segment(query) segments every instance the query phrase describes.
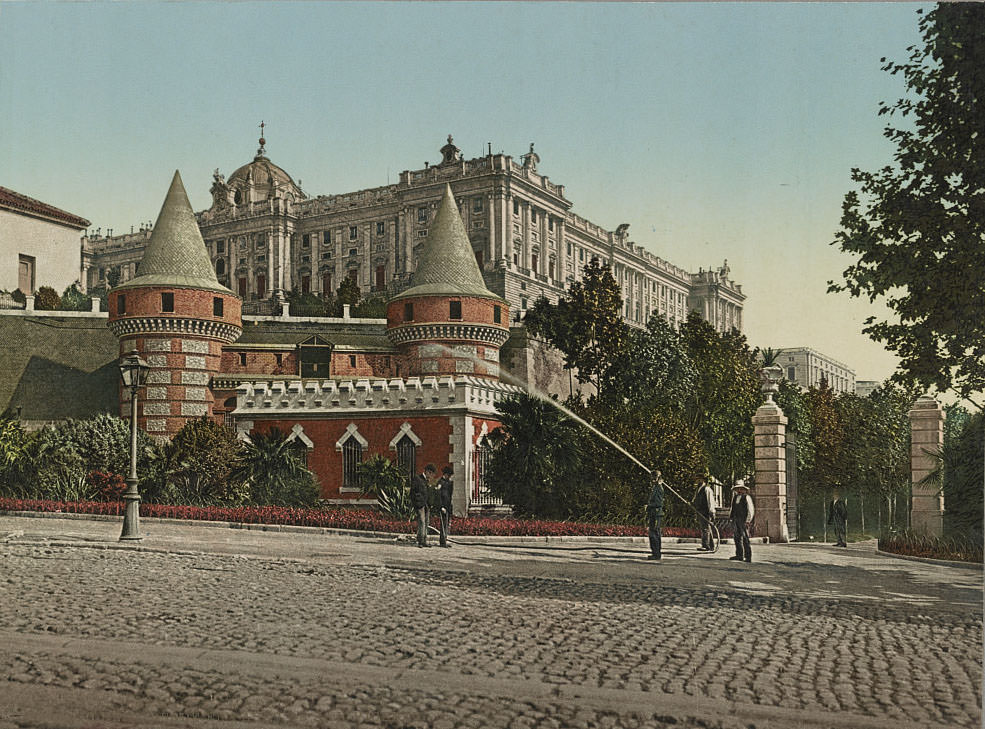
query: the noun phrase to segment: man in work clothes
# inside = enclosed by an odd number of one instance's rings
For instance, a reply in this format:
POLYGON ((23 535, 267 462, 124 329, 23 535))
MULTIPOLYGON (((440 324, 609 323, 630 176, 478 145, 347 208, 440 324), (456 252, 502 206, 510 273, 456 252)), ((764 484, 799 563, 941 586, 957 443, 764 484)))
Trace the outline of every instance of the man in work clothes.
POLYGON ((730 518, 732 522, 736 553, 730 560, 751 562, 751 548, 748 531, 749 524, 754 516, 754 506, 749 489, 740 478, 733 487, 733 498, 730 513, 730 518))
POLYGON ((836 489, 833 494, 833 498, 829 510, 828 525, 833 525, 836 537, 836 542, 835 546, 847 547, 846 539, 847 533, 847 522, 848 514, 846 501, 841 498, 839 493, 836 489))
POLYGON ((653 560, 661 560, 661 522, 663 507, 663 484, 660 472, 655 472, 654 484, 646 510, 648 525, 648 534, 651 553, 646 559, 653 560))
POLYGON ((417 517, 417 539, 418 547, 429 547, 427 536, 430 515, 429 510, 429 499, 430 483, 436 473, 436 467, 429 463, 425 468, 423 473, 415 475, 412 479, 410 494, 412 504, 416 511, 417 517))
POLYGON ((452 506, 453 484, 451 477, 453 473, 453 469, 449 466, 445 466, 442 471, 442 476, 438 482, 440 513, 440 547, 451 548, 448 539, 452 506))
POLYGON ((694 500, 694 506, 699 515, 699 526, 701 530, 701 546, 698 551, 714 551, 714 540, 712 528, 712 522, 714 517, 715 501, 714 493, 708 482, 708 473, 706 472, 699 484, 694 500))

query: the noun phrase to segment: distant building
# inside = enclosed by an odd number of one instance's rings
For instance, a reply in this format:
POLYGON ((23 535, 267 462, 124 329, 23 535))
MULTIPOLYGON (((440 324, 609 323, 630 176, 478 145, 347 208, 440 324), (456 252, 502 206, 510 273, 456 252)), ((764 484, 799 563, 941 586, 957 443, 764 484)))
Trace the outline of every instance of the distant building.
POLYGON ((854 393, 856 389, 855 372, 846 365, 811 348, 779 348, 775 363, 783 368, 784 376, 788 381, 795 383, 803 390, 819 386, 822 379, 826 380, 830 388, 837 393, 854 393))
MULTIPOLYGON (((279 314, 279 299, 289 290, 332 295, 346 276, 355 280, 364 296, 394 297, 409 285, 446 184, 450 185, 470 239, 472 251, 488 289, 508 302, 517 322, 540 295, 557 301, 593 257, 609 264, 623 292, 625 320, 641 327, 655 311, 677 326, 695 309, 718 330, 742 329, 743 292, 730 277, 729 265, 691 273, 660 258, 630 240, 626 223, 611 231, 575 214, 564 189, 537 170, 541 158, 531 149, 517 161, 502 152, 466 160, 449 135, 438 164, 400 173, 398 183, 347 193, 309 197, 292 177, 268 158, 263 137, 254 159, 225 178, 216 168, 211 185, 212 206, 196 216, 218 280, 243 299, 246 314, 279 314)), ((112 270, 122 283, 134 276, 151 231, 144 229, 124 236, 91 236, 83 242, 92 260, 87 285, 104 285, 112 270)))
POLYGON ((866 397, 881 386, 881 381, 860 380, 862 381, 856 381, 855 388, 855 393, 861 397, 866 397))
POLYGON ((0 187, 0 290, 11 292, 18 289, 26 295, 32 295, 39 286, 49 285, 59 293, 76 281, 86 282, 78 234, 90 225, 88 220, 4 187, 0 187))

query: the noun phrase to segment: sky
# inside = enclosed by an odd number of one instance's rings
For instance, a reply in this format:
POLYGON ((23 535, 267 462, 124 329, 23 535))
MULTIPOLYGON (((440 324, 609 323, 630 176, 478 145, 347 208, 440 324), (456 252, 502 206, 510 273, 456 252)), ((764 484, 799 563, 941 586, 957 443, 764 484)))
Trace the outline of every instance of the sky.
POLYGON ((213 169, 227 175, 253 157, 263 119, 267 153, 312 195, 341 193, 394 182, 401 171, 435 163, 449 133, 468 159, 485 153, 488 144, 517 158, 535 142, 540 172, 564 187, 576 213, 610 230, 629 222, 630 239, 688 271, 728 264, 745 295, 744 330, 753 347, 811 347, 853 368, 859 380, 882 380, 894 371, 896 358, 860 332, 868 315, 886 316, 883 306, 825 291, 853 261, 832 246, 852 168, 876 169, 892 162, 893 147, 881 136, 887 118, 877 116, 878 104, 904 95, 902 80, 881 70, 881 57, 903 61, 908 46, 919 42, 917 3, 532 3, 318 2, 24 3, 0 1, 0 184, 82 216, 104 231, 124 232, 156 219, 175 168, 180 170, 194 209, 208 208, 213 169))

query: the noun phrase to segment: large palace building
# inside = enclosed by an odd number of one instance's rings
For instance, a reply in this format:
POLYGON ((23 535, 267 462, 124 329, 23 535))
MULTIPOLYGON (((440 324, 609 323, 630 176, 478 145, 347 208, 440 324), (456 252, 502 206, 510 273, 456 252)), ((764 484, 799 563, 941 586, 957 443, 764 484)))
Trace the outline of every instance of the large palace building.
MULTIPOLYGON (((540 160, 532 145, 518 162, 503 152, 466 160, 449 135, 437 164, 401 173, 397 183, 349 193, 309 197, 288 173, 268 159, 263 138, 253 160, 235 170, 227 179, 216 169, 211 186, 212 207, 195 214, 218 280, 244 300, 244 313, 276 313, 286 291, 334 294, 344 276, 354 278, 364 296, 393 297, 408 287, 446 185, 451 187, 487 288, 507 301, 516 322, 540 295, 556 301, 593 257, 609 264, 623 291, 625 319, 642 326, 655 311, 677 325, 694 309, 719 330, 742 329, 742 287, 729 278, 728 265, 691 273, 656 256, 629 240, 627 223, 611 231, 574 213, 564 188, 537 170, 540 160)), ((84 283, 89 289, 106 284, 112 270, 122 283, 134 277, 152 230, 149 225, 127 235, 87 235, 83 240, 84 283)))

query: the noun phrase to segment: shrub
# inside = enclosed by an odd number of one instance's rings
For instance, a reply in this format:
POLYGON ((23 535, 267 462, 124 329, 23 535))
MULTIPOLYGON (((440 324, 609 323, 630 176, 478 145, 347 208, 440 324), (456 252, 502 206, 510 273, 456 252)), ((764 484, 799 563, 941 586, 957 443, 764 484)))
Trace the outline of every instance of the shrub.
POLYGON ((230 475, 230 481, 244 484, 248 492, 248 502, 255 505, 312 506, 317 502, 320 492, 316 479, 306 465, 307 455, 305 444, 297 440, 288 440, 287 434, 273 427, 268 433, 257 433, 251 434, 249 443, 242 447, 240 459, 230 475))
POLYGON ((185 424, 165 447, 159 458, 153 463, 144 490, 148 501, 205 505, 220 504, 242 504, 248 500, 248 491, 241 482, 230 479, 230 474, 239 466, 242 453, 241 445, 232 430, 204 416, 185 424))
POLYGON ((58 310, 61 306, 61 301, 56 291, 51 286, 42 286, 37 291, 35 295, 35 310, 58 310))
POLYGON ((14 301, 20 304, 26 304, 26 297, 25 293, 18 288, 11 292, 11 296, 14 301))
POLYGON ((983 563, 983 546, 981 542, 966 538, 949 536, 939 537, 918 534, 908 531, 898 533, 881 535, 878 541, 878 548, 883 551, 904 555, 955 561, 983 563))
MULTIPOLYGON (((88 420, 68 420, 56 426, 49 426, 24 436, 18 455, 7 471, 5 493, 30 498, 70 498, 70 494, 95 495, 88 476, 93 471, 121 474, 129 472, 129 455, 130 441, 129 424, 121 419, 105 413, 88 420)), ((138 470, 145 471, 154 457, 156 447, 146 434, 138 430, 138 470)))
POLYGON ((66 288, 61 297, 59 309, 69 311, 89 311, 91 307, 91 300, 89 296, 80 290, 77 282, 66 288))
POLYGON ((88 474, 88 481, 95 491, 97 499, 101 501, 119 501, 122 497, 127 485, 123 477, 117 473, 109 473, 101 471, 93 471, 88 474))
POLYGON ((322 317, 331 315, 333 307, 332 302, 324 299, 312 293, 303 293, 296 291, 291 291, 287 297, 289 305, 289 313, 291 316, 308 317, 322 317))

